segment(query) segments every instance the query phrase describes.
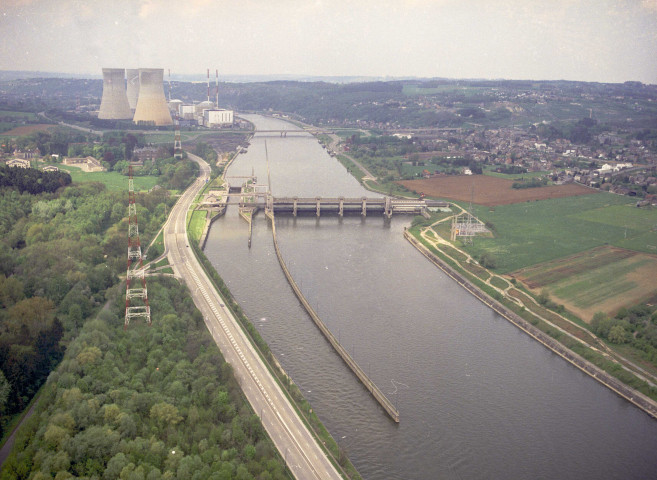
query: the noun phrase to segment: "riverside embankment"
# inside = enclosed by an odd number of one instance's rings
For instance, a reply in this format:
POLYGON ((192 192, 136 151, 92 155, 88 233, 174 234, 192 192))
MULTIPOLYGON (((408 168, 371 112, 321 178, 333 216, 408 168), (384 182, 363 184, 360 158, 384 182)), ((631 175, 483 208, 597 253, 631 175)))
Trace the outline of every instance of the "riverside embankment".
POLYGON ((648 397, 626 385, 614 377, 566 347, 515 313, 511 311, 470 282, 448 264, 431 252, 410 233, 406 229, 403 236, 419 251, 434 264, 474 296, 504 318, 539 342, 543 345, 619 395, 643 410, 652 417, 657 419, 657 403, 648 397))

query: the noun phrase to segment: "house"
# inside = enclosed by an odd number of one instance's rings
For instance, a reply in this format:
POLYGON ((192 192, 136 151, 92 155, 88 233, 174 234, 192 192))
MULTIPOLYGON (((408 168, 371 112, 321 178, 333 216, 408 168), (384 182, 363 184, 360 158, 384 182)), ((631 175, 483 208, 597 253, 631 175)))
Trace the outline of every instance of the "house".
POLYGON ((156 159, 159 151, 158 147, 142 147, 144 148, 133 149, 133 161, 139 162, 143 165, 144 161, 151 161, 156 159))
POLYGON ((31 168, 31 163, 29 160, 18 158, 17 158, 9 160, 5 162, 8 167, 23 168, 28 169, 26 168, 31 168))
POLYGON ((18 159, 29 159, 37 157, 39 155, 39 151, 36 149, 29 149, 24 151, 19 149, 15 149, 13 153, 14 156, 18 159))
POLYGON ((63 159, 63 164, 77 167, 87 172, 92 172, 107 171, 102 165, 100 161, 91 156, 86 157, 72 157, 63 159))
POLYGON ((42 170, 48 172, 55 172, 59 171, 58 167, 52 165, 48 165, 44 167, 43 166, 42 170))

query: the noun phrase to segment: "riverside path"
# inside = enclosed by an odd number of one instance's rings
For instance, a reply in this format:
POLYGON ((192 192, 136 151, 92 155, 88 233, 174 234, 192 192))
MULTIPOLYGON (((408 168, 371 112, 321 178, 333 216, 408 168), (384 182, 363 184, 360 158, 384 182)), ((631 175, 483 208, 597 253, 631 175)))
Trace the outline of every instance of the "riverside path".
POLYGON ((209 177, 210 171, 208 164, 195 155, 188 154, 191 159, 199 164, 201 171, 199 177, 183 194, 173 208, 164 228, 164 238, 169 260, 177 276, 186 283, 196 305, 203 315, 206 325, 226 360, 232 366, 234 374, 253 409, 260 417, 263 425, 296 479, 341 479, 340 475, 297 413, 229 310, 224 307, 224 302, 214 288, 188 243, 186 228, 187 211, 209 177))

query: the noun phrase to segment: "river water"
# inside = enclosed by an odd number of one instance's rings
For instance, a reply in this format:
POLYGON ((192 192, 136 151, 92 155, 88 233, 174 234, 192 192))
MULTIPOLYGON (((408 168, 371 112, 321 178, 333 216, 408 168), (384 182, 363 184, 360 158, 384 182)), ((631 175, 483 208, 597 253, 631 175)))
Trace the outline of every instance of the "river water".
MULTIPOLYGON (((388 224, 380 217, 277 217, 277 234, 284 259, 304 294, 336 337, 400 411, 401 424, 393 423, 332 349, 300 305, 280 269, 272 244, 271 229, 263 213, 255 215, 252 248, 247 246, 248 226, 232 207, 212 225, 205 252, 287 372, 298 385, 322 421, 365 479, 448 479, 595 478, 640 479, 657 478, 657 422, 576 369, 483 305, 430 263, 401 236, 411 217, 397 216, 388 224)), ((269 160, 272 193, 276 196, 379 196, 366 191, 308 134, 256 134, 248 150, 229 168, 228 176, 257 174, 259 183, 267 183, 267 156, 269 160)), ((291 123, 259 116, 246 116, 261 129, 297 129, 291 123)))

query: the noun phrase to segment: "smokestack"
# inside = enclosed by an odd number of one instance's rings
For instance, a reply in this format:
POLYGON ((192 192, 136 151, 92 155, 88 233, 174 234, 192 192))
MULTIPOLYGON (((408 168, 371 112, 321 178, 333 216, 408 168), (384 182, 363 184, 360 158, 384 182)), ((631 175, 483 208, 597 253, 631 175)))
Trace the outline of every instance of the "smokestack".
POLYGON ((207 100, 209 103, 210 99, 210 93, 209 68, 207 70, 207 100))
POLYGON ((218 99, 218 92, 219 94, 218 87, 218 68, 216 71, 216 87, 215 91, 216 97, 216 108, 219 108, 218 99))
POLYGON ((107 68, 103 68, 103 92, 98 117, 100 119, 130 119, 132 116, 127 96, 125 82, 125 69, 107 68))
POLYGON ((130 108, 133 113, 136 108, 139 92, 139 69, 126 69, 127 79, 127 95, 130 108))
POLYGON ((142 122, 153 122, 156 126, 165 125, 172 125, 173 123, 167 104, 163 88, 163 69, 139 69, 139 79, 140 85, 139 96, 133 120, 134 123, 142 122))
POLYGON ((168 69, 168 102, 171 102, 171 80, 170 69, 168 69))

